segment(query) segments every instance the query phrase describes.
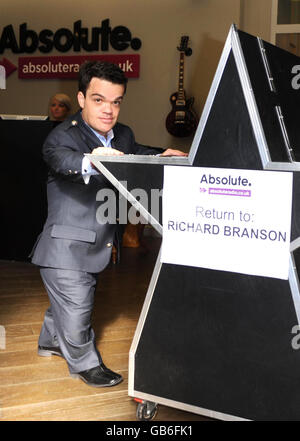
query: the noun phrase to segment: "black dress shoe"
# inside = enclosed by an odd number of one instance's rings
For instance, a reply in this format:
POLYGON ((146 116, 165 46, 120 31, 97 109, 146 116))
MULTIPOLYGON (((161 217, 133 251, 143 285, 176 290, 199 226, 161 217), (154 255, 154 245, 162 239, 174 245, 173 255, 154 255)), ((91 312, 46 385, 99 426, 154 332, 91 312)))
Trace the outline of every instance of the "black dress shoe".
POLYGON ((62 353, 59 347, 50 347, 40 346, 39 344, 38 349, 38 355, 43 356, 49 356, 56 355, 62 357, 63 357, 62 353))
POLYGON ((95 387, 110 387, 119 384, 123 380, 122 376, 108 369, 103 363, 98 366, 75 374, 70 374, 72 378, 79 378, 89 385, 95 387))

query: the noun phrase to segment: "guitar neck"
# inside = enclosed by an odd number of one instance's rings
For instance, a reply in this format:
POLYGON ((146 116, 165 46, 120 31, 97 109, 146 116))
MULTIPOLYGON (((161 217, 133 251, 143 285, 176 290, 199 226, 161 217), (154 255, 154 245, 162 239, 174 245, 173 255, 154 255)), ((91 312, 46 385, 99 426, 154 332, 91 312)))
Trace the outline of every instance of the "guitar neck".
POLYGON ((185 100, 184 83, 184 52, 182 51, 181 50, 180 55, 179 71, 178 90, 178 96, 177 101, 183 101, 183 104, 185 104, 185 100))

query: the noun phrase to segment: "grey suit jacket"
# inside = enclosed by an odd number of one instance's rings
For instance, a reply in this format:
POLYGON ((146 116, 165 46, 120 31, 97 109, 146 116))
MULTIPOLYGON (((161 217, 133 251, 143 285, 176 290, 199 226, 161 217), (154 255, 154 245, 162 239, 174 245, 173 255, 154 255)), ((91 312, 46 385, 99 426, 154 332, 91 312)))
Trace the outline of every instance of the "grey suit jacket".
MULTIPOLYGON (((85 271, 98 274, 109 263, 116 225, 110 224, 98 224, 96 217, 96 212, 100 203, 95 200, 98 190, 112 186, 102 174, 91 176, 89 184, 85 184, 81 173, 82 161, 84 153, 89 153, 101 144, 99 140, 83 121, 80 112, 57 126, 48 136, 43 147, 43 157, 49 168, 47 188, 48 206, 48 216, 42 232, 38 238, 32 252, 32 263, 40 266, 85 271)), ((122 151, 127 154, 157 154, 163 150, 143 146, 136 143, 131 129, 123 124, 117 123, 114 128, 114 134, 113 147, 122 151)))

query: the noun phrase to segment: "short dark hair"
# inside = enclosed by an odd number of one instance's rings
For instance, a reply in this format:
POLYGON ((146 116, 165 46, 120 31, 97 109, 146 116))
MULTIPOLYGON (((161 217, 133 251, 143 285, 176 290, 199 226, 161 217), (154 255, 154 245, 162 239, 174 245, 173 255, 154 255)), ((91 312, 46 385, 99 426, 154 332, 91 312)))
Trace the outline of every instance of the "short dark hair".
POLYGON ((126 77, 122 69, 115 64, 107 62, 101 61, 86 61, 80 66, 79 73, 79 90, 86 96, 86 91, 93 77, 105 80, 115 84, 122 84, 124 87, 124 93, 126 92, 126 88, 128 79, 126 77))

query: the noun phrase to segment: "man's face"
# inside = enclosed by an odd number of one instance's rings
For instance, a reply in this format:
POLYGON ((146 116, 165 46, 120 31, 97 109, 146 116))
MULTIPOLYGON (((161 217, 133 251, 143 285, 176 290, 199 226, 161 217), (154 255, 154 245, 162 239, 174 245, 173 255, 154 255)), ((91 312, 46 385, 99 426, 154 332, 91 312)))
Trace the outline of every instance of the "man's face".
POLYGON ((82 109, 82 117, 87 124, 99 133, 105 136, 115 125, 120 111, 120 107, 124 93, 124 86, 119 84, 115 84, 105 80, 93 77, 86 91, 86 96, 84 96, 82 92, 78 92, 78 100, 79 104, 82 109))

